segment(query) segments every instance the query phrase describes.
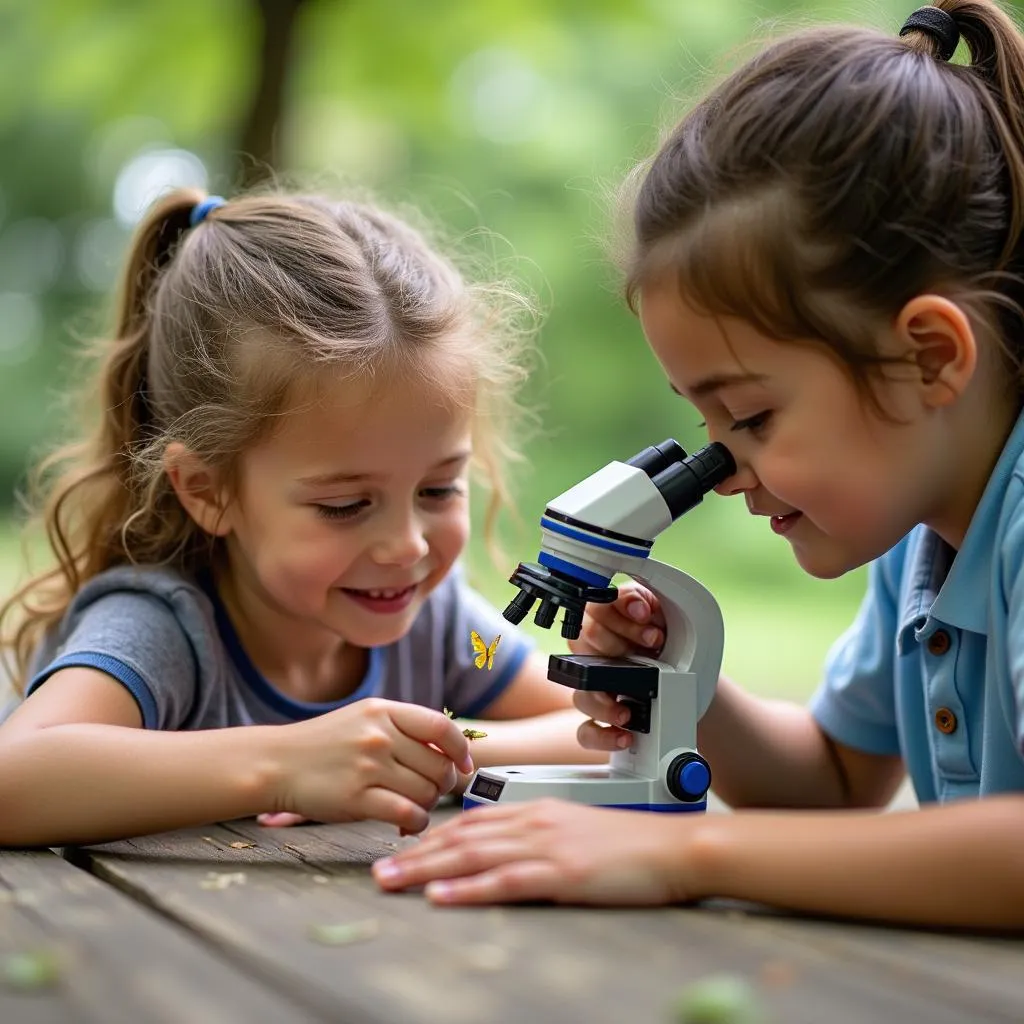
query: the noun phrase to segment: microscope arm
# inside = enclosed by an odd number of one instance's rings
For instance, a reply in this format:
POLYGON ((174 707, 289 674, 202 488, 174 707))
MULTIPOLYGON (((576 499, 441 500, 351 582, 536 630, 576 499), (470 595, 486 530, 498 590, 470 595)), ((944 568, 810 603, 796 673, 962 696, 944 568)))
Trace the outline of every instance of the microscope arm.
POLYGON ((696 713, 698 718, 705 714, 715 694, 724 646, 724 625, 722 613, 716 601, 704 586, 679 569, 651 559, 635 560, 639 564, 627 571, 630 576, 650 589, 656 596, 666 621, 665 642, 657 660, 669 665, 677 672, 693 674, 697 678, 696 713))

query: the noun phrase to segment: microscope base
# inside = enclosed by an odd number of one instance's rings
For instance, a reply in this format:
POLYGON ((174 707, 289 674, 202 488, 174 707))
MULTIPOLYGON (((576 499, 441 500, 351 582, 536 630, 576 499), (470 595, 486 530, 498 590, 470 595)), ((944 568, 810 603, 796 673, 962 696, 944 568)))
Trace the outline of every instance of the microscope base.
POLYGON ((603 765, 519 765, 480 769, 475 773, 463 796, 463 808, 524 802, 547 798, 556 798, 579 804, 609 808, 640 810, 658 812, 679 812, 706 811, 706 797, 692 802, 678 801, 668 794, 662 780, 638 777, 603 765))

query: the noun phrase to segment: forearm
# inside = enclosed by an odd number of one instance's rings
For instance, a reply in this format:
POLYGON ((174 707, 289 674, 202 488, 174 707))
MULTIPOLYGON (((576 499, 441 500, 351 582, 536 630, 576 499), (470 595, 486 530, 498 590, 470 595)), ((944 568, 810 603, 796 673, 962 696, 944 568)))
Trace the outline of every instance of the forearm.
POLYGON ((714 791, 724 802, 735 807, 842 807, 846 801, 843 777, 830 751, 829 744, 805 708, 785 702, 761 699, 746 692, 724 676, 719 682, 715 698, 697 727, 698 749, 711 765, 714 791))
POLYGON ((188 732, 159 732, 108 725, 72 724, 43 728, 19 735, 0 745, 0 846, 56 845, 103 841, 239 817, 271 809, 277 767, 274 752, 277 741, 275 727, 250 727, 188 732))
MULTIPOLYGON (((472 741, 471 753, 475 767, 521 764, 545 764, 606 763, 608 758, 607 752, 589 750, 581 747, 576 738, 576 730, 587 718, 579 712, 571 708, 523 719, 470 721, 460 719, 458 724, 487 733, 484 738, 472 741)), ((453 792, 461 795, 469 781, 470 776, 460 775, 453 792)))
POLYGON ((573 707, 524 719, 467 721, 459 720, 459 724, 487 733, 487 737, 472 741, 471 752, 476 767, 513 764, 605 763, 608 758, 607 752, 593 751, 581 747, 576 737, 579 726, 588 719, 573 707))
POLYGON ((1014 794, 890 814, 843 811, 809 813, 741 812, 734 815, 709 815, 688 835, 680 821, 682 848, 690 851, 674 864, 682 896, 723 897, 743 899, 804 912, 920 925, 1019 930, 1024 928, 1024 796, 1014 794))

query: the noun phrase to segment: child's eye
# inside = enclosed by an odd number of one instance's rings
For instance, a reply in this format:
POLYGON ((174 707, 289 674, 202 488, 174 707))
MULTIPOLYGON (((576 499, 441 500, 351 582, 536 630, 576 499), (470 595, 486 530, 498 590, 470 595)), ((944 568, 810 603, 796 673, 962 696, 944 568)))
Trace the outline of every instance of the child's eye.
POLYGON ((463 494, 463 488, 458 485, 448 485, 448 486, 424 488, 420 491, 421 496, 428 499, 441 501, 448 500, 463 494))
POLYGON ((771 411, 766 410, 755 415, 744 419, 735 421, 731 427, 731 431, 740 431, 747 430, 756 435, 766 427, 772 415, 771 411))
POLYGON ((350 504, 338 506, 319 504, 314 505, 317 515, 325 519, 333 521, 350 519, 357 515, 370 504, 368 500, 361 500, 350 504))

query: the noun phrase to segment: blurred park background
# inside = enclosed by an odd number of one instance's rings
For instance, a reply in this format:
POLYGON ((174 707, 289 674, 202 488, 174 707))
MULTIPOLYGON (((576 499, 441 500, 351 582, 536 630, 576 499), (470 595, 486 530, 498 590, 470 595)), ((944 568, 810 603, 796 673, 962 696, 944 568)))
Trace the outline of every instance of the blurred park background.
MULTIPOLYGON (((470 563, 475 583, 502 607, 513 593, 505 578, 518 560, 536 557, 537 517, 550 498, 602 465, 671 436, 690 449, 704 443, 696 414, 670 392, 623 303, 603 246, 612 218, 611 192, 628 169, 655 146, 661 130, 756 38, 810 22, 839 19, 874 24, 895 35, 913 0, 833 3, 826 0, 85 0, 0 0, 0 497, 0 585, 10 587, 19 574, 15 498, 29 458, 53 439, 61 424, 55 399, 68 375, 68 346, 103 329, 119 260, 133 226, 150 200, 171 185, 195 185, 229 196, 266 170, 334 189, 353 182, 388 203, 416 206, 467 254, 526 284, 540 300, 542 361, 527 393, 543 427, 527 443, 528 460, 514 477, 521 526, 506 518, 502 532, 508 564, 491 565, 476 534, 470 563)), ((742 500, 711 497, 658 541, 656 556, 685 568, 715 592, 726 616, 725 669, 760 691, 804 698, 815 685, 827 647, 853 616, 863 585, 863 571, 830 583, 805 578, 765 520, 749 518, 742 500)), ((558 635, 531 628, 548 650, 559 647, 558 635)))

